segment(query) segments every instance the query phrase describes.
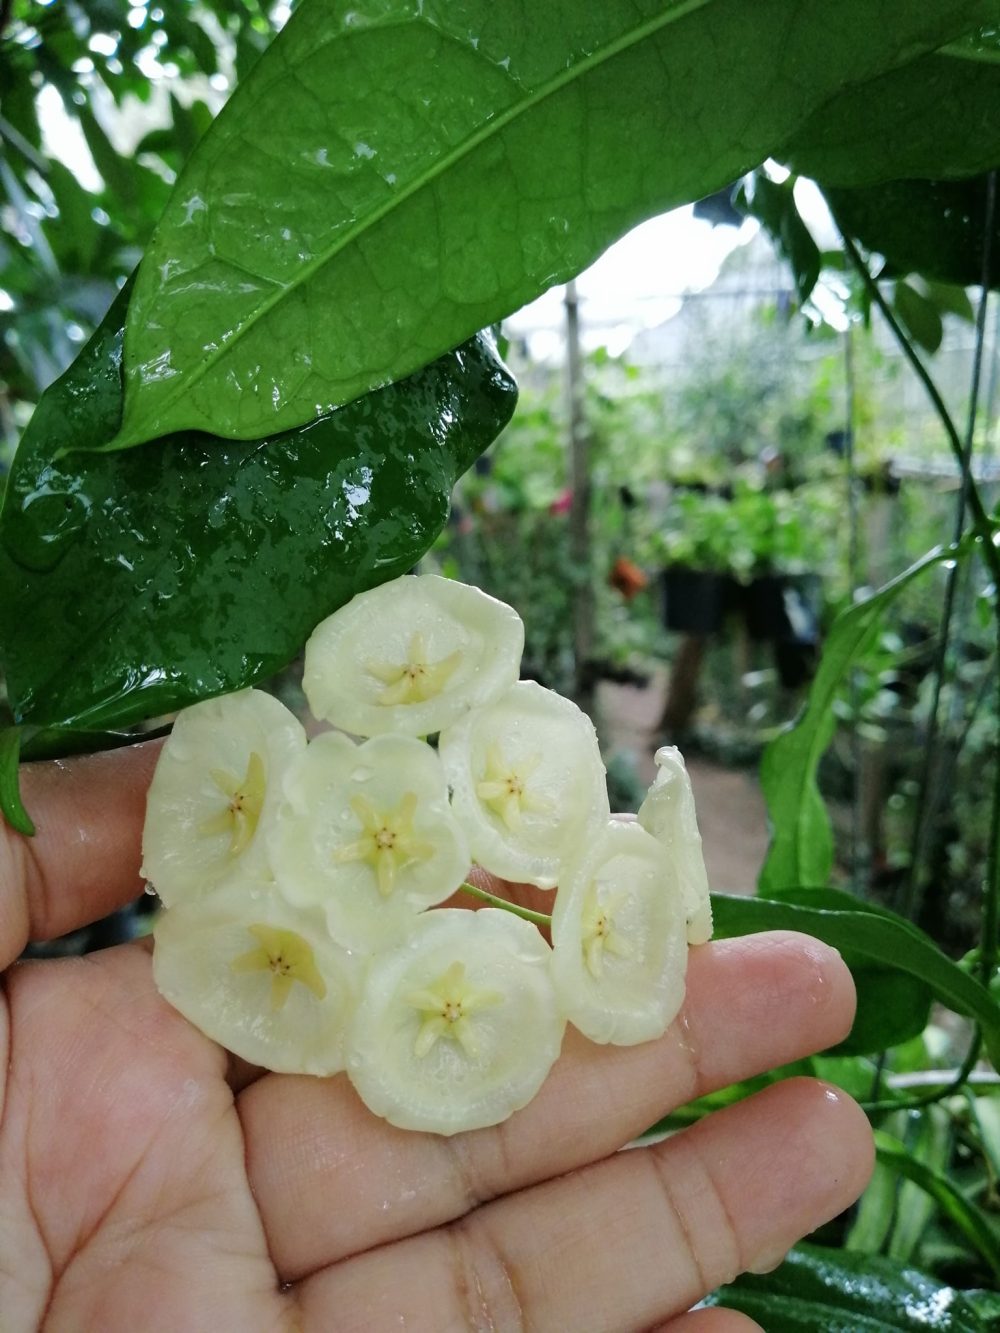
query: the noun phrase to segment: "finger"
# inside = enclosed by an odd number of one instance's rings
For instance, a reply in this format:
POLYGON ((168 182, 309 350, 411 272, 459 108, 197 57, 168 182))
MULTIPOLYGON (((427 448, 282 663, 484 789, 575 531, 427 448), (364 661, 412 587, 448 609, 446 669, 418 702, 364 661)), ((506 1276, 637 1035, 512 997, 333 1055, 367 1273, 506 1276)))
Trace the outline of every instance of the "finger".
POLYGON ((649 1333, 765 1333, 760 1325, 744 1314, 726 1309, 713 1308, 691 1312, 657 1326, 649 1333))
POLYGON ((718 1113, 660 1145, 630 1152, 485 1206, 457 1224, 356 1256, 306 1280, 297 1292, 306 1323, 327 1328, 335 1310, 338 1329, 376 1331, 389 1327, 587 1329, 589 1333, 623 1333, 655 1326, 745 1270, 770 1263, 804 1235, 846 1208, 861 1192, 870 1174, 873 1157, 871 1130, 862 1112, 846 1095, 812 1080, 791 1080, 718 1113))
POLYGON ((37 825, 35 837, 22 836, 5 825, 0 830, 0 970, 16 958, 30 939, 50 939, 98 919, 136 897, 143 890, 139 872, 145 797, 160 747, 158 740, 99 754, 25 765, 22 771, 22 796, 37 825))
POLYGON ((778 932, 705 945, 691 951, 685 1008, 664 1039, 633 1047, 595 1046, 568 1028, 563 1054, 536 1099, 500 1126, 450 1138, 397 1130, 369 1114, 344 1078, 321 1081, 267 1077, 242 1092, 238 1103, 246 1141, 248 1169, 278 1270, 285 1280, 294 1280, 344 1256, 418 1232, 464 1214, 484 1200, 586 1164, 617 1150, 670 1110, 706 1092, 808 1054, 840 1040, 850 1028, 854 1007, 853 982, 839 955, 811 937, 778 932))

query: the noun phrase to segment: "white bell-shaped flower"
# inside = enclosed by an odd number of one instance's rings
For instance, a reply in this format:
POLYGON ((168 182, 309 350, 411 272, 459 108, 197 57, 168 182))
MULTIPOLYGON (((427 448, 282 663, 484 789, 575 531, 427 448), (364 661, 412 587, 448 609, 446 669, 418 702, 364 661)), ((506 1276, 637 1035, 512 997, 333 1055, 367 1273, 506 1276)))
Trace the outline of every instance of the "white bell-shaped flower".
POLYGON ((631 1045, 661 1036, 683 1003, 687 952, 683 898, 665 848, 637 823, 611 822, 590 837, 564 869, 552 916, 553 972, 557 993, 570 1021, 593 1042, 631 1045))
POLYGON ((654 757, 657 768, 655 779, 638 811, 639 822, 665 846, 676 870, 684 897, 688 943, 701 944, 711 939, 713 927, 709 888, 691 783, 682 755, 676 747, 664 746, 657 750, 654 757))
POLYGON ((519 682, 493 704, 472 713, 440 735, 439 750, 452 791, 453 808, 467 834, 473 860, 503 878, 552 889, 558 881, 560 862, 575 849, 588 825, 603 824, 609 813, 605 773, 593 724, 573 702, 533 682, 519 682))
POLYGON ((524 640, 524 625, 514 609, 471 586, 438 576, 405 576, 359 594, 318 626, 306 644, 303 689, 314 714, 355 735, 368 736, 389 733, 423 737, 440 731, 468 711, 497 697, 517 679, 524 640))
POLYGON ((331 942, 320 915, 295 910, 284 902, 269 880, 234 880, 207 897, 167 909, 156 924, 153 963, 154 980, 164 997, 207 1036, 247 1061, 277 1072, 329 1075, 344 1069, 344 1036, 357 999, 364 962, 331 942))
POLYGON ((285 775, 283 802, 270 834, 271 863, 282 893, 292 904, 324 910, 331 936, 347 949, 370 952, 396 943, 407 933, 415 914, 448 898, 465 879, 471 861, 467 841, 450 808, 443 769, 436 753, 424 742, 405 736, 380 736, 358 745, 340 733, 327 733, 314 738, 285 775))
POLYGON ((266 835, 280 796, 281 779, 290 763, 306 746, 305 731, 293 714, 271 695, 250 689, 192 705, 180 712, 161 753, 148 794, 143 839, 143 872, 168 907, 215 888, 236 872, 244 876, 266 874, 266 835))
POLYGON ((398 1127, 449 1134, 496 1124, 527 1103, 538 1090, 559 1053, 565 1022, 549 976, 551 951, 535 927, 503 910, 437 909, 416 919, 409 941, 372 959, 348 1039, 347 1074, 370 1110, 398 1127))

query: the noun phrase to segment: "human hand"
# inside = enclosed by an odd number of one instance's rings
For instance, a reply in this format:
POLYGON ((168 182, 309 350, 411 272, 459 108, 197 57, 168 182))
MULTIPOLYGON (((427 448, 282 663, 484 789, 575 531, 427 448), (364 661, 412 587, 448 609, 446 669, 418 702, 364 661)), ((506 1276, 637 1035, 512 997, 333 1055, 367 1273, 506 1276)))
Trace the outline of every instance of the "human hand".
MULTIPOLYGON (((808 1079, 785 1080, 659 1144, 619 1154, 615 1151, 669 1111, 695 1097, 836 1043, 850 1027, 854 1001, 851 977, 836 954, 808 936, 772 934, 703 945, 691 951, 685 1008, 663 1039, 634 1047, 594 1046, 568 1028, 562 1056, 535 1101, 497 1127, 448 1138, 397 1130, 368 1113, 343 1076, 323 1080, 263 1073, 234 1061, 166 1004, 153 987, 148 947, 139 942, 78 959, 13 966, 4 974, 0 1022, 0 1327, 4 1333, 303 1333, 361 1330, 650 1330, 674 1333, 737 1333, 757 1326, 733 1311, 684 1312, 705 1293, 747 1268, 774 1265, 797 1239, 847 1206, 865 1186, 873 1157, 868 1122, 845 1094, 808 1079)), ((32 841, 7 831, 0 839, 0 968, 12 963, 29 938, 50 938, 97 918, 137 895, 144 796, 159 747, 148 744, 109 754, 27 768, 23 788, 40 833, 32 841)))

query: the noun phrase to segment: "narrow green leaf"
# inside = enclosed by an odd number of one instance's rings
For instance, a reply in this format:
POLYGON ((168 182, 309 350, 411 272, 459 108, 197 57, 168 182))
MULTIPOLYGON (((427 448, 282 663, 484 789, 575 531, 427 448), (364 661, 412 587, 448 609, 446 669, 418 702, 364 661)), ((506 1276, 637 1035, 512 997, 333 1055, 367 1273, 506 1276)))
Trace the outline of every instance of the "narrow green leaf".
POLYGON ((924 932, 892 915, 860 905, 854 910, 816 908, 774 899, 712 895, 716 938, 725 938, 774 929, 798 930, 817 937, 846 954, 905 972, 920 979, 941 1002, 957 1012, 975 1019, 980 1025, 991 1060, 1000 1068, 1000 1006, 985 987, 950 960, 924 932))
POLYGON ((860 1200, 853 1220, 845 1238, 844 1246, 847 1251, 863 1254, 873 1254, 879 1252, 889 1236, 893 1221, 899 1184, 895 1173, 877 1162, 871 1180, 860 1200))
POLYGON ((832 186, 869 186, 891 179, 952 179, 978 175, 1000 162, 1000 64, 966 57, 966 48, 955 47, 927 55, 869 81, 861 95, 852 89, 838 95, 811 114, 778 156, 795 170, 832 186))
POLYGON ((124 453, 63 452, 79 443, 98 443, 115 432, 122 407, 120 356, 127 290, 70 371, 45 394, 17 453, 0 516, 0 634, 9 700, 16 719, 54 730, 48 740, 71 744, 77 731, 125 725, 270 676, 294 656, 317 621, 360 590, 407 571, 422 555, 446 521, 453 483, 506 422, 516 399, 513 384, 485 334, 407 381, 370 395, 302 430, 244 444, 183 435, 124 453))
POLYGON ((739 1310, 756 1319, 768 1333, 988 1333, 996 1327, 990 1320, 990 1304, 978 1305, 978 1298, 985 1293, 959 1291, 928 1275, 885 1258, 803 1244, 795 1247, 783 1264, 772 1273, 761 1275, 745 1274, 709 1297, 705 1304, 739 1310))
POLYGON ((995 1179, 1000 1181, 1000 1098, 981 1096, 971 1098, 972 1112, 984 1151, 995 1179))
POLYGON ((0 809, 10 826, 18 832, 31 837, 35 831, 35 826, 21 799, 19 783, 19 764, 22 729, 17 725, 0 730, 0 809))
MULTIPOLYGON (((889 1257, 905 1263, 911 1260, 939 1201, 934 1193, 927 1191, 922 1183, 907 1177, 900 1190, 898 1211, 887 1251, 889 1257)), ((914 1131, 906 1136, 904 1151, 930 1172, 947 1181, 946 1172, 952 1149, 953 1137, 951 1117, 939 1106, 930 1106, 918 1117, 914 1131)), ((880 1159, 880 1164, 897 1171, 896 1165, 880 1159)))
POLYGON ((898 1140, 882 1131, 874 1130, 878 1161, 913 1182, 934 1199, 941 1209, 963 1236, 983 1257, 996 1277, 1000 1281, 1000 1241, 988 1218, 979 1207, 965 1197, 948 1176, 917 1156, 898 1140))
POLYGON ((109 193, 127 203, 132 203, 135 195, 133 172, 135 164, 122 157, 114 147, 90 107, 82 106, 77 114, 90 153, 109 193))
POLYGON ((984 1322, 984 1327, 992 1333, 1000 1326, 1000 1292, 983 1290, 967 1290, 962 1293, 962 1298, 969 1308, 976 1312, 984 1322))
POLYGON ((820 759, 833 737, 836 722, 832 704, 853 667, 870 645, 886 610, 912 581, 947 558, 957 558, 963 551, 937 548, 881 589, 844 612, 835 621, 824 646, 820 664, 803 711, 791 727, 772 740, 764 752, 761 769, 761 782, 772 827, 771 844, 758 882, 762 895, 784 888, 826 885, 833 865, 833 841, 829 816, 815 780, 820 759))
POLYGON ((124 448, 179 429, 203 429, 244 439, 294 426, 408 372, 577 272, 635 223, 674 205, 704 196, 760 162, 829 96, 952 40, 994 16, 990 0, 843 0, 660 0, 552 0, 529 8, 503 0, 361 0, 347 7, 305 0, 205 136, 182 175, 141 268, 128 320, 126 417, 111 447, 124 448))

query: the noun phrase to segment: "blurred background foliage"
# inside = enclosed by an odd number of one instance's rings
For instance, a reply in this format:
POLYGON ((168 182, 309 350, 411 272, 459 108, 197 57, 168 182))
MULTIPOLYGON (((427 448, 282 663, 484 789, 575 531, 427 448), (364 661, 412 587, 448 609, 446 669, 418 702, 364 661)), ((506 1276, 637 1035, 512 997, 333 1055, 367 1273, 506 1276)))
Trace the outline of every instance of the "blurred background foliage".
POLYGON ((199 0, 199 4, 119 0, 1 0, 0 17, 0 457, 7 460, 40 392, 65 369, 97 324, 140 257, 180 167, 235 84, 267 46, 288 7, 251 0, 199 0))

